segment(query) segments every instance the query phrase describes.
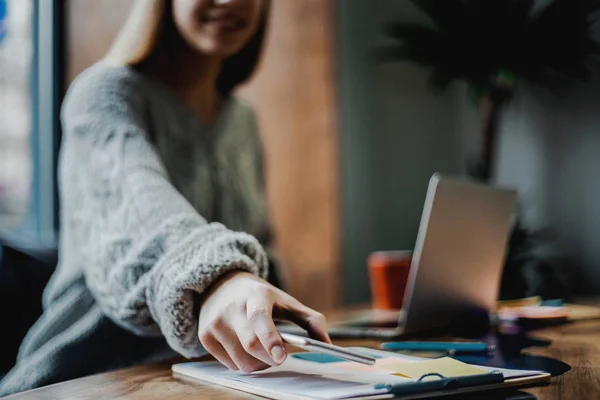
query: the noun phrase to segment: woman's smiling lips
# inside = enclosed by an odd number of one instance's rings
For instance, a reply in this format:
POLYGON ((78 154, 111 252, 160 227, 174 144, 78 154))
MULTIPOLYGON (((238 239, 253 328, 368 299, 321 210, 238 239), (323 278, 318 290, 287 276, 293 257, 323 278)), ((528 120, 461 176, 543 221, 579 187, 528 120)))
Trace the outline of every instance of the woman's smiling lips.
POLYGON ((209 10, 203 15, 202 22, 204 24, 207 26, 220 31, 231 32, 240 30, 244 28, 247 24, 247 22, 241 18, 238 17, 229 12, 222 10, 209 10))

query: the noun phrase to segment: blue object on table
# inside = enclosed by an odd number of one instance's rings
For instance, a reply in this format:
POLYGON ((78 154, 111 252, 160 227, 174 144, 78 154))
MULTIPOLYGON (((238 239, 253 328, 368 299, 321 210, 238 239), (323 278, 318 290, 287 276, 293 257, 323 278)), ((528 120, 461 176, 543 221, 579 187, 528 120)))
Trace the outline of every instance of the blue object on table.
MULTIPOLYGON (((291 355, 294 358, 306 361, 316 362, 321 364, 325 364, 339 362, 347 362, 344 359, 329 355, 321 353, 315 352, 304 352, 300 353, 295 353, 291 355)), ((372 355, 376 360, 383 357, 372 355)))
POLYGON ((502 373, 498 371, 493 371, 490 373, 482 374, 459 377, 449 378, 437 373, 427 374, 423 376, 417 381, 410 383, 401 383, 392 385, 386 384, 379 384, 374 386, 375 389, 387 389, 389 393, 396 395, 408 395, 420 393, 437 392, 443 390, 449 390, 488 385, 496 384, 504 382, 504 377, 502 373), (440 379, 428 380, 423 379, 435 376, 440 379))
POLYGON ((6 35, 8 27, 8 21, 7 23, 8 17, 7 8, 7 4, 6 0, 0 0, 0 45, 6 35))
POLYGON ((398 350, 423 351, 435 351, 458 352, 486 352, 492 350, 493 346, 483 342, 418 342, 404 341, 402 342, 387 342, 382 344, 381 348, 385 350, 397 351, 398 350))
POLYGON ((298 353, 292 354, 292 357, 301 360, 315 362, 323 364, 339 362, 344 362, 344 360, 340 358, 325 354, 321 353, 311 353, 308 352, 304 353, 298 353))
POLYGON ((560 307, 564 306, 565 302, 564 299, 548 299, 542 301, 541 306, 560 307))

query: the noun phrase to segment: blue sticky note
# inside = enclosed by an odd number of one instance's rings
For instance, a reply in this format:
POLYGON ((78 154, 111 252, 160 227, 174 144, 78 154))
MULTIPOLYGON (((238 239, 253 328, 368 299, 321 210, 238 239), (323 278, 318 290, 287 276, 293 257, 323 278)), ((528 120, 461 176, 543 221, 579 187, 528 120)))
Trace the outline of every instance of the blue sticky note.
POLYGON ((556 307, 560 307, 564 306, 565 302, 564 299, 548 299, 543 301, 542 301, 541 305, 544 306, 556 307))
MULTIPOLYGON (((306 352, 302 353, 295 353, 291 355, 293 357, 297 359, 306 361, 315 362, 323 364, 339 362, 347 362, 347 360, 333 356, 322 353, 314 352, 306 352)), ((376 359, 383 358, 383 357, 375 355, 371 355, 376 359)))
POLYGON ((291 356, 301 360, 315 362, 323 364, 338 362, 344 362, 345 360, 340 358, 325 354, 321 353, 296 353, 291 356))
POLYGON ((0 43, 2 42, 5 37, 7 32, 8 22, 7 4, 6 0, 0 0, 0 43))

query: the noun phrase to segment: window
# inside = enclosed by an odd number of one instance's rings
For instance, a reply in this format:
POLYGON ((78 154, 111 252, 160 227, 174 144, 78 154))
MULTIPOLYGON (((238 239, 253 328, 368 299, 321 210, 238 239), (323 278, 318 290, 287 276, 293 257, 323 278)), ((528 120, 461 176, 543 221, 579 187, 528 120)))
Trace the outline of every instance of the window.
POLYGON ((32 30, 33 13, 32 0, 0 0, 0 194, 0 228, 6 230, 16 229, 26 216, 30 202, 30 194, 32 175, 32 163, 30 143, 30 135, 32 122, 30 77, 32 61, 32 30))
POLYGON ((57 222, 56 177, 56 158, 59 135, 59 111, 61 82, 59 48, 61 33, 59 20, 62 10, 62 0, 0 0, 0 235, 16 236, 27 241, 40 242, 55 242, 57 222))

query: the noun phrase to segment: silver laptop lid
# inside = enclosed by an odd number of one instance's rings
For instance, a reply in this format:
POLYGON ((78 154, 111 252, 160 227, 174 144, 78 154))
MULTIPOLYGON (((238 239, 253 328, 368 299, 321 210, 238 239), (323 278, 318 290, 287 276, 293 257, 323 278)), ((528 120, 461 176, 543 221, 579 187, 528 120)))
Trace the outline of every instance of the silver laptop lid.
POLYGON ((434 174, 430 181, 422 216, 406 290, 401 326, 406 334, 452 325, 464 317, 491 312, 494 308, 497 298, 516 195, 514 190, 498 188, 434 174))

